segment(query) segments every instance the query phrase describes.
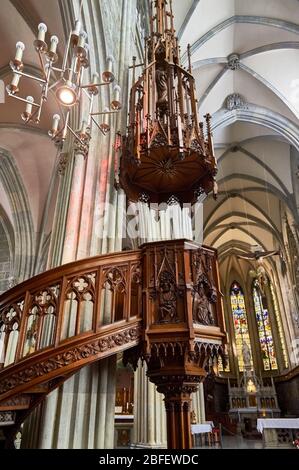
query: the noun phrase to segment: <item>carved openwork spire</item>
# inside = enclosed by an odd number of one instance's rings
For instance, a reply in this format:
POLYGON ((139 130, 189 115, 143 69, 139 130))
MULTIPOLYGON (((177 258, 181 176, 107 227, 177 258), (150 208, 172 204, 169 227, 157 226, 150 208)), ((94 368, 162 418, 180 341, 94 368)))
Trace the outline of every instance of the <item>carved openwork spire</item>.
POLYGON ((130 97, 129 120, 127 133, 123 140, 122 156, 120 166, 120 183, 130 200, 137 201, 145 195, 148 202, 160 203, 170 201, 174 196, 181 203, 196 202, 199 193, 208 193, 213 190, 215 176, 217 171, 212 142, 212 135, 209 114, 207 118, 207 136, 203 132, 203 125, 198 119, 195 83, 191 68, 190 48, 188 48, 189 65, 187 70, 181 66, 179 45, 175 33, 171 1, 157 0, 152 3, 152 15, 150 21, 151 33, 145 44, 145 63, 139 65, 143 67, 142 75, 135 82, 136 62, 133 66, 133 84, 130 97))

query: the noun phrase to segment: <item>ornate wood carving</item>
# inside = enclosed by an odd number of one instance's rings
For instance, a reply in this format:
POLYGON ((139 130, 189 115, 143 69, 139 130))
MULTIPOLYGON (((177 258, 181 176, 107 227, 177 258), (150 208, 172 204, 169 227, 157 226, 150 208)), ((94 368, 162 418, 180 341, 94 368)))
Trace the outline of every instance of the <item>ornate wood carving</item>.
MULTIPOLYGON (((174 28, 171 2, 159 0, 155 2, 156 14, 151 20, 151 32, 145 43, 145 61, 143 73, 131 87, 129 118, 127 133, 123 138, 122 153, 120 164, 119 182, 130 200, 137 201, 145 196, 148 202, 162 203, 174 196, 181 202, 195 202, 197 198, 196 190, 200 187, 207 194, 215 188, 214 179, 217 172, 212 140, 212 135, 209 115, 206 116, 207 124, 207 139, 204 135, 203 124, 198 121, 197 103, 194 79, 192 75, 190 55, 189 49, 189 69, 185 70, 180 63, 180 54, 174 28)), ((133 83, 135 80, 135 65, 133 65, 134 72, 133 83)))
POLYGON ((82 340, 82 343, 75 347, 68 346, 58 354, 55 349, 47 354, 44 360, 37 359, 29 361, 27 367, 18 365, 19 372, 9 371, 4 371, 3 378, 0 378, 0 399, 5 397, 8 392, 28 383, 38 383, 47 382, 51 373, 51 378, 64 373, 64 369, 70 369, 70 366, 74 367, 82 366, 94 360, 117 352, 120 347, 124 347, 131 343, 134 345, 139 339, 141 332, 140 326, 129 327, 120 332, 102 334, 99 339, 89 342, 82 340))
POLYGON ((25 395, 21 395, 15 396, 7 400, 1 401, 0 404, 0 409, 1 411, 10 410, 16 410, 25 409, 29 408, 31 400, 30 396, 23 394, 25 395))
POLYGON ((206 325, 216 325, 215 306, 218 296, 212 269, 212 264, 214 261, 210 253, 205 252, 202 248, 192 253, 193 283, 192 295, 193 297, 193 319, 194 323, 206 325))
POLYGON ((1 411, 0 414, 0 426, 11 426, 15 421, 15 413, 12 411, 1 411))

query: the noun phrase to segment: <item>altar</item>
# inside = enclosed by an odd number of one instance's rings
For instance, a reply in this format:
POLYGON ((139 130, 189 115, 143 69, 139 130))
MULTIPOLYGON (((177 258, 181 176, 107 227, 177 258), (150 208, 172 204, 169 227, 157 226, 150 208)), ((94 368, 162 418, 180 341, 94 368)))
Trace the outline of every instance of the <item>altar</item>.
POLYGON ((219 429, 214 427, 214 423, 211 421, 199 424, 191 424, 191 432, 193 439, 193 447, 203 447, 206 445, 210 447, 211 446, 217 445, 221 446, 221 437, 219 431, 219 429))
POLYGON ((263 439, 263 446, 266 448, 288 448, 293 447, 293 441, 299 438, 299 418, 280 418, 276 419, 257 419, 257 430, 262 433, 263 439))

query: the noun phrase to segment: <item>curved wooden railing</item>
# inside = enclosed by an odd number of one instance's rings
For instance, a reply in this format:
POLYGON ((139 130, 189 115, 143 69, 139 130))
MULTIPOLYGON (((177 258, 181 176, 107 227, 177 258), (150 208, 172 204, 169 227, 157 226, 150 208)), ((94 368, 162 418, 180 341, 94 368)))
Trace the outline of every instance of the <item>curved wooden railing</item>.
POLYGON ((0 409, 9 409, 9 400, 18 395, 28 404, 23 407, 30 407, 28 395, 32 393, 48 393, 75 372, 87 364, 137 345, 141 335, 141 254, 139 250, 99 256, 71 263, 41 274, 17 286, 0 296, 0 409))

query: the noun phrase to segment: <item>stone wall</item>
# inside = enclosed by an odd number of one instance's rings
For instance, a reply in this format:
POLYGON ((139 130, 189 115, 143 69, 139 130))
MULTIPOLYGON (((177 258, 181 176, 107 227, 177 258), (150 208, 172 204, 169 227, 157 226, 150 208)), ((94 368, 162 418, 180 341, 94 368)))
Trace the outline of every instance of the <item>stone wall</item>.
POLYGON ((9 247, 6 235, 2 225, 0 223, 0 293, 1 293, 8 289, 9 284, 10 272, 10 258, 9 247))

